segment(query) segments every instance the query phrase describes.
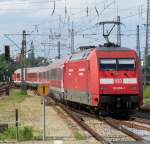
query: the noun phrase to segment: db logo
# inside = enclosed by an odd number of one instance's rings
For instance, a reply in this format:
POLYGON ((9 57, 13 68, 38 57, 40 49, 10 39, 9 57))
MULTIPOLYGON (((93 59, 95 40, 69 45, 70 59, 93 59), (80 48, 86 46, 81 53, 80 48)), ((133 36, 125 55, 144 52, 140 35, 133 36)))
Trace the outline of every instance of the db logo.
POLYGON ((121 79, 117 78, 119 79, 114 79, 114 83, 119 84, 123 83, 123 79, 121 79))

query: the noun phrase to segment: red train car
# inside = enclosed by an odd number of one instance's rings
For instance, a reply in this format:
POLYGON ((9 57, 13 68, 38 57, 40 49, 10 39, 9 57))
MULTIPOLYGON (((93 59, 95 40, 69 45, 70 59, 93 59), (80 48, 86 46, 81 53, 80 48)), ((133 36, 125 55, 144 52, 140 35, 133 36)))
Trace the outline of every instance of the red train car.
MULTIPOLYGON (((27 79, 27 83, 36 83, 37 85, 41 83, 45 83, 49 84, 50 91, 58 99, 67 101, 82 105, 86 107, 90 107, 94 109, 99 112, 113 113, 124 112, 128 113, 138 108, 142 105, 143 101, 142 81, 140 61, 135 51, 130 49, 125 48, 113 47, 107 47, 97 46, 99 47, 84 50, 74 54, 68 56, 63 59, 57 60, 52 64, 46 67, 42 67, 38 68, 42 71, 34 70, 35 68, 30 68, 28 72, 27 79), (31 74, 33 70, 35 75, 31 74)), ((18 78, 13 80, 17 83, 18 78)), ((17 70, 14 75, 18 75, 17 70)))

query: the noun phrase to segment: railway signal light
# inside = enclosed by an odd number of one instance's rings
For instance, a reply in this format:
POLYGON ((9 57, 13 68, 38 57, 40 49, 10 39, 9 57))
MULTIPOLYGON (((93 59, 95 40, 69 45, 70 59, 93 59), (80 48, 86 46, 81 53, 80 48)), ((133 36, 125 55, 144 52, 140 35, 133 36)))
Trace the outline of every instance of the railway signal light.
POLYGON ((5 47, 5 59, 8 60, 9 60, 10 56, 10 47, 11 46, 7 45, 5 47))

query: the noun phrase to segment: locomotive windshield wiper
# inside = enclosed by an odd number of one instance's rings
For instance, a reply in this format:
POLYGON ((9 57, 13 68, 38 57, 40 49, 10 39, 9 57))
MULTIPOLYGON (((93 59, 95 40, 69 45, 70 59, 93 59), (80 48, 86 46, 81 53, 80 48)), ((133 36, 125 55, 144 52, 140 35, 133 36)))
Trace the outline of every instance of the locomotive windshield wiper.
POLYGON ((106 71, 112 71, 117 69, 103 69, 106 71))
POLYGON ((117 69, 117 71, 133 71, 135 69, 133 68, 120 68, 122 69, 117 69))

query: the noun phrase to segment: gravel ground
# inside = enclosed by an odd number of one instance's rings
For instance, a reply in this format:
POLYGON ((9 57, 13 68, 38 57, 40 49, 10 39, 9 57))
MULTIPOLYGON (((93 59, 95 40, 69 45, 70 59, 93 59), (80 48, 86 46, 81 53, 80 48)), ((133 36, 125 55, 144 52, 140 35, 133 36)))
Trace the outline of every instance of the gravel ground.
MULTIPOLYGON (((48 142, 37 142, 39 141, 34 142, 30 142, 31 144, 33 143, 42 144, 52 143, 57 144, 57 139, 63 140, 63 144, 83 144, 90 143, 95 144, 99 143, 88 133, 79 127, 64 111, 57 106, 53 105, 49 105, 51 106, 46 106, 46 135, 49 140, 48 142), (58 110, 59 108, 59 113, 56 109, 56 106, 58 110)), ((42 132, 43 126, 43 106, 41 103, 41 97, 35 96, 31 91, 27 94, 31 96, 28 98, 22 103, 21 104, 20 108, 23 112, 23 114, 21 116, 21 121, 25 122, 24 123, 24 125, 28 125, 32 126, 35 130, 42 132)), ((29 143, 29 142, 28 142, 23 142, 20 144, 29 143)))
MULTIPOLYGON (((134 133, 138 135, 143 137, 145 140, 150 141, 150 131, 146 130, 142 130, 134 128, 130 128, 125 126, 125 127, 134 133)), ((150 125, 142 123, 131 121, 126 121, 132 124, 136 124, 140 126, 144 126, 145 127, 150 128, 150 125)))
POLYGON ((1 144, 88 144, 86 143, 93 144, 101 144, 99 142, 95 142, 91 139, 89 140, 79 140, 81 141, 72 140, 68 141, 70 140, 65 141, 67 140, 56 140, 42 141, 33 141, 19 142, 9 142, 5 143, 7 142, 3 143, 0 143, 1 144))
MULTIPOLYGON (((99 144, 91 135, 82 129, 62 110, 58 107, 54 105, 49 105, 51 106, 46 106, 46 138, 49 140, 44 142, 42 141, 34 141, 20 142, 17 144, 88 144, 86 143, 95 144, 99 144), (58 108, 60 112, 58 113, 55 108, 57 107, 58 108), (62 140, 62 143, 58 141, 56 140, 62 140)), ((43 106, 41 103, 41 98, 30 91, 28 91, 29 98, 28 96, 23 102, 14 104, 9 103, 7 104, 1 104, 0 115, 0 123, 8 123, 14 125, 15 125, 15 109, 18 108, 19 112, 19 119, 20 125, 18 126, 31 126, 33 129, 34 135, 42 137, 43 125, 43 106)), ((17 143, 13 141, 15 141, 16 140, 14 140, 6 143, 13 144, 17 143)), ((3 144, 7 142, 0 142, 0 144, 2 143, 3 144)))
MULTIPOLYGON (((141 130, 134 128, 130 128, 126 126, 125 125, 126 128, 138 135, 143 137, 145 140, 150 141, 150 131, 145 130, 141 130)), ((146 127, 150 128, 150 125, 138 122, 130 121, 126 121, 128 122, 132 124, 132 123, 135 124, 146 127)))
MULTIPOLYGON (((46 134, 48 141, 34 141, 20 142, 17 144, 88 144, 86 143, 93 144, 99 144, 91 135, 82 129, 59 107, 51 103, 51 105, 47 106, 46 107, 46 134)), ((41 97, 35 95, 33 92, 29 91, 28 94, 31 97, 28 97, 22 102, 20 104, 14 105, 7 107, 10 112, 6 114, 6 118, 7 116, 11 116, 11 118, 14 118, 14 113, 12 114, 13 109, 18 108, 19 110, 19 120, 21 124, 21 125, 34 127, 33 128, 34 132, 38 135, 42 135, 43 125, 43 106, 41 103, 41 97)), ((134 141, 134 140, 123 133, 113 128, 107 124, 102 121, 87 117, 83 117, 84 121, 92 128, 98 132, 99 134, 103 136, 110 141, 134 141)), ((145 131, 142 131, 143 136, 148 140, 150 140, 146 137, 150 137, 150 134, 145 131)), ((141 131, 135 130, 133 131, 136 131, 134 132, 141 133, 141 131)), ((143 126, 148 126, 144 124, 143 124, 143 126)), ((16 142, 10 142, 13 144, 16 142)), ((138 124, 142 124, 140 123, 135 123, 138 124)))
POLYGON ((150 125, 143 123, 132 121, 126 121, 132 124, 136 124, 142 126, 149 128, 150 128, 150 125))
POLYGON ((104 122, 102 121, 90 118, 86 118, 85 121, 88 125, 97 131, 97 132, 108 140, 111 141, 134 141, 134 139, 133 139, 121 132, 113 128, 104 122))
POLYGON ((145 140, 150 141, 150 132, 145 130, 138 130, 134 128, 130 128, 125 126, 124 127, 136 134, 143 137, 145 140))

